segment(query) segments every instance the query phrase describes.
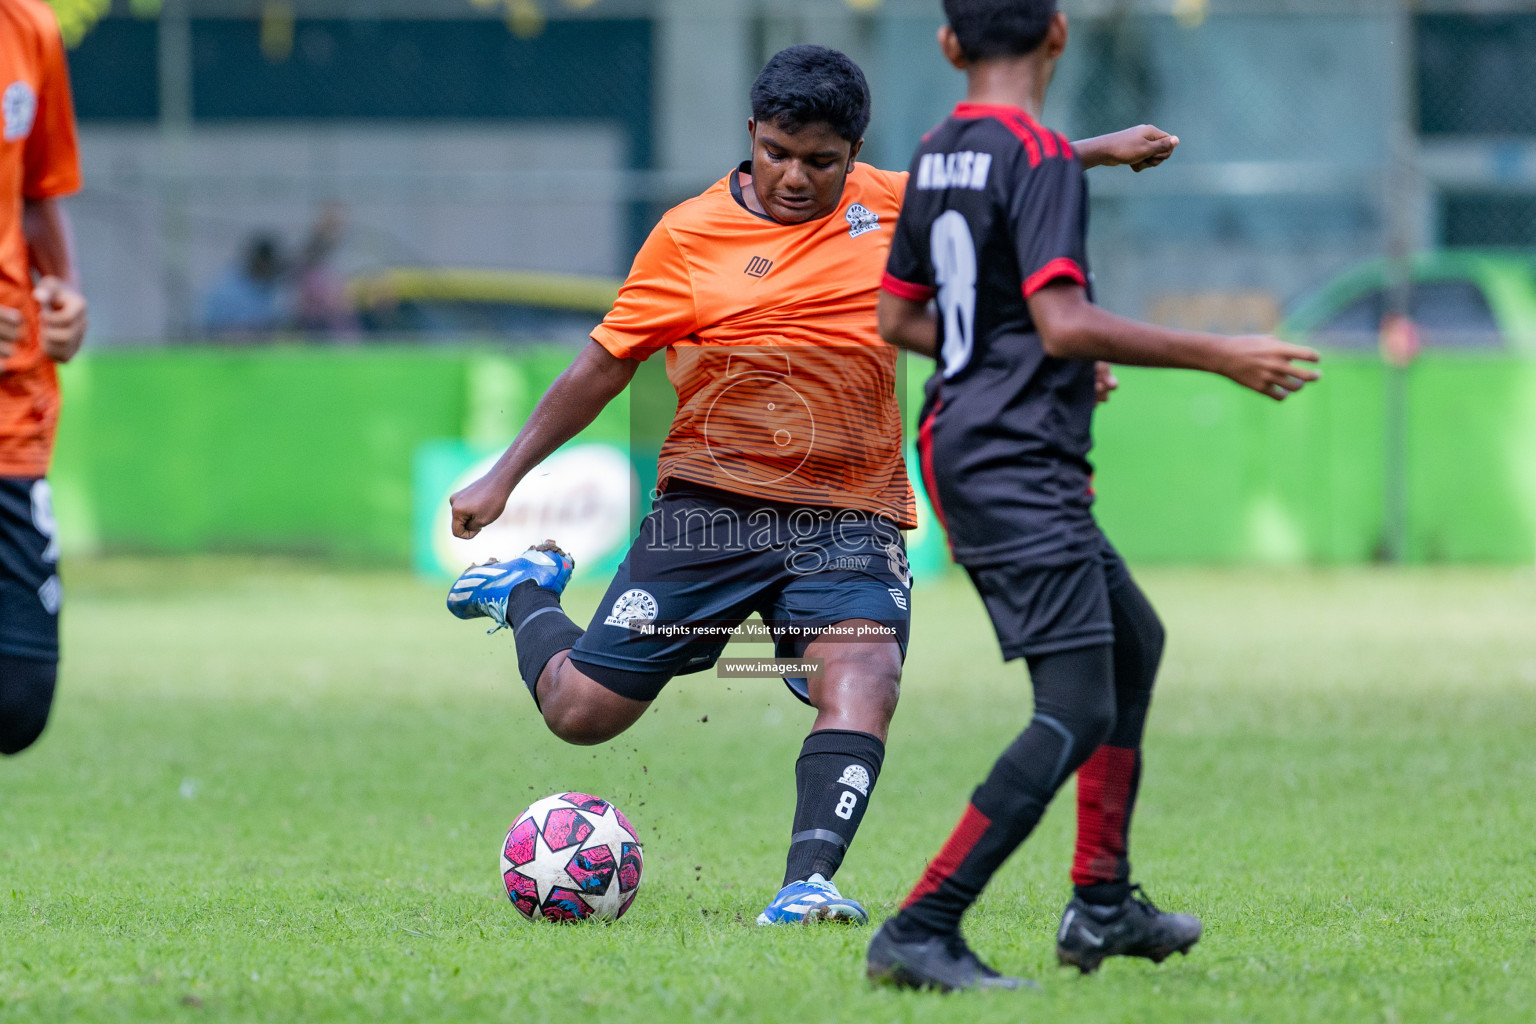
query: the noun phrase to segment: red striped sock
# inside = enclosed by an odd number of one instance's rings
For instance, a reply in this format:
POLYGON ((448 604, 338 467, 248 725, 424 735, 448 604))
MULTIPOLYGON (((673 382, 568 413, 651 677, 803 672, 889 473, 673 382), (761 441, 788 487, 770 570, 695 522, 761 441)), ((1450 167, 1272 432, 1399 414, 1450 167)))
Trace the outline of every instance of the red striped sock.
POLYGON ((1140 773, 1140 750, 1100 745, 1078 771, 1077 798, 1077 837, 1071 880, 1078 886, 1128 881, 1128 830, 1140 773))
POLYGON ((902 905, 903 909, 937 890, 942 883, 956 872, 962 863, 975 847, 991 824, 991 820, 975 808, 973 804, 968 805, 958 824, 938 854, 928 865, 919 881, 902 905))

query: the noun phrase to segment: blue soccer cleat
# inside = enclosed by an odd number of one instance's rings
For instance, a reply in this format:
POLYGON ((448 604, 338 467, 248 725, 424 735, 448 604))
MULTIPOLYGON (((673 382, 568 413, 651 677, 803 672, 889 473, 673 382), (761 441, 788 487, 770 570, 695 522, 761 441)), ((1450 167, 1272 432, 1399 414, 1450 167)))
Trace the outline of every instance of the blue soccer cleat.
POLYGON ((529 549, 517 558, 503 563, 493 559, 482 565, 471 566, 456 580, 447 597, 447 607, 457 617, 464 619, 486 617, 497 623, 491 632, 509 625, 506 620, 508 598, 512 589, 523 582, 532 581, 538 586, 558 594, 562 593, 570 578, 574 567, 574 561, 551 540, 529 549))
POLYGON ((756 920, 759 925, 810 923, 821 921, 833 921, 856 924, 868 923, 868 915, 860 903, 842 896, 834 884, 818 873, 806 880, 793 882, 783 887, 774 899, 756 920))

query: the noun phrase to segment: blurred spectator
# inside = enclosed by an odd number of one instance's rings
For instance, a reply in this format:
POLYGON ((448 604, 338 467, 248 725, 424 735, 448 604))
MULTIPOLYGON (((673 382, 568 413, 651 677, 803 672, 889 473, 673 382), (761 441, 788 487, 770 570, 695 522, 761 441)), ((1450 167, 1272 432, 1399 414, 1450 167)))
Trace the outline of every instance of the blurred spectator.
POLYGON ((302 249, 297 273, 296 326, 302 333, 329 338, 354 338, 360 333, 359 319, 348 293, 346 279, 329 263, 345 232, 345 215, 342 206, 332 203, 323 208, 302 249))
POLYGON ((274 236, 264 233, 252 236, 246 241, 241 262, 227 271, 213 286, 205 297, 203 314, 204 326, 209 334, 224 339, 256 339, 269 337, 281 326, 284 319, 284 306, 282 288, 282 262, 278 243, 274 236))

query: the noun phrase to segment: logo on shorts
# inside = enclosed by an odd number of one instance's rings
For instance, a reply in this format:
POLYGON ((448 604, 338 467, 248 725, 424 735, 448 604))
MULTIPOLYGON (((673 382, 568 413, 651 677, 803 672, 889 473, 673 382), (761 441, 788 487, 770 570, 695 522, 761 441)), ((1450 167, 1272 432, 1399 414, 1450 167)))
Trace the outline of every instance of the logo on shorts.
POLYGON ((762 278, 770 271, 773 264, 773 262, 762 257, 753 257, 750 261, 744 273, 755 278, 762 278))
POLYGON ((900 589, 892 588, 888 588, 888 591, 898 609, 904 611, 908 610, 908 602, 906 597, 900 589))
MULTIPOLYGON (((910 589, 912 582, 912 577, 906 552, 903 546, 897 543, 888 543, 885 547, 888 569, 901 585, 910 589)), ((899 597, 897 602, 900 607, 905 608, 905 604, 899 597)))
POLYGON ((871 780, 867 771, 863 766, 855 764, 846 766, 838 783, 856 790, 863 795, 868 796, 869 789, 871 780))
POLYGON ((878 215, 861 204, 855 203, 848 210, 844 216, 850 226, 849 231, 850 236, 855 238, 870 231, 876 230, 880 227, 878 215))
POLYGON ((622 594, 615 602, 609 614, 605 619, 606 625, 628 628, 640 626, 654 621, 659 611, 658 603, 650 593, 641 589, 632 589, 622 594))
POLYGON ((8 142, 26 138, 32 129, 37 107, 36 95, 31 86, 25 81, 17 81, 6 87, 0 99, 0 110, 3 110, 3 138, 8 142))
POLYGON ((49 541, 41 556, 44 562, 55 563, 59 560, 60 550, 56 519, 53 510, 50 485, 46 479, 38 479, 32 486, 30 493, 32 520, 35 529, 49 541))
POLYGON ((58 575, 51 575, 38 590, 38 597, 45 611, 50 615, 57 615, 62 604, 62 586, 58 575))

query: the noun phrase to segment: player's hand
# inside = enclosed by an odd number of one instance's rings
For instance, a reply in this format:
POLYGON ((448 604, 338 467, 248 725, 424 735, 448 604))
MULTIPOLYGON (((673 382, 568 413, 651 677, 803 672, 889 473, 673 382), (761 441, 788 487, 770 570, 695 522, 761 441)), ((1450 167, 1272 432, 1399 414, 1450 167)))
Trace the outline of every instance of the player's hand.
POLYGON ((452 528, 454 535, 462 539, 472 539, 486 526, 495 521, 504 511, 511 490, 488 475, 477 480, 450 497, 452 528))
POLYGON ((82 294, 66 282, 56 277, 48 276, 41 279, 33 290, 41 312, 41 346, 45 355, 56 363, 67 363, 79 352, 87 328, 86 301, 82 294))
POLYGON ((1245 387, 1279 401, 1300 390, 1305 384, 1320 379, 1318 371, 1298 364, 1319 362, 1319 354, 1312 349, 1287 343, 1273 337, 1252 335, 1224 339, 1222 367, 1219 372, 1245 387))
POLYGON ((1073 144, 1085 166, 1112 166, 1127 165, 1137 172, 1156 166, 1166 160, 1179 144, 1179 138, 1152 125, 1140 125, 1135 127, 1073 144))
POLYGON ((13 351, 25 328, 25 319, 21 311, 10 307, 0 306, 0 359, 9 358, 13 351))
POLYGON ((1095 363, 1095 391, 1097 403, 1102 404, 1108 401, 1112 392, 1118 389, 1119 382, 1110 363, 1100 361, 1095 363))

